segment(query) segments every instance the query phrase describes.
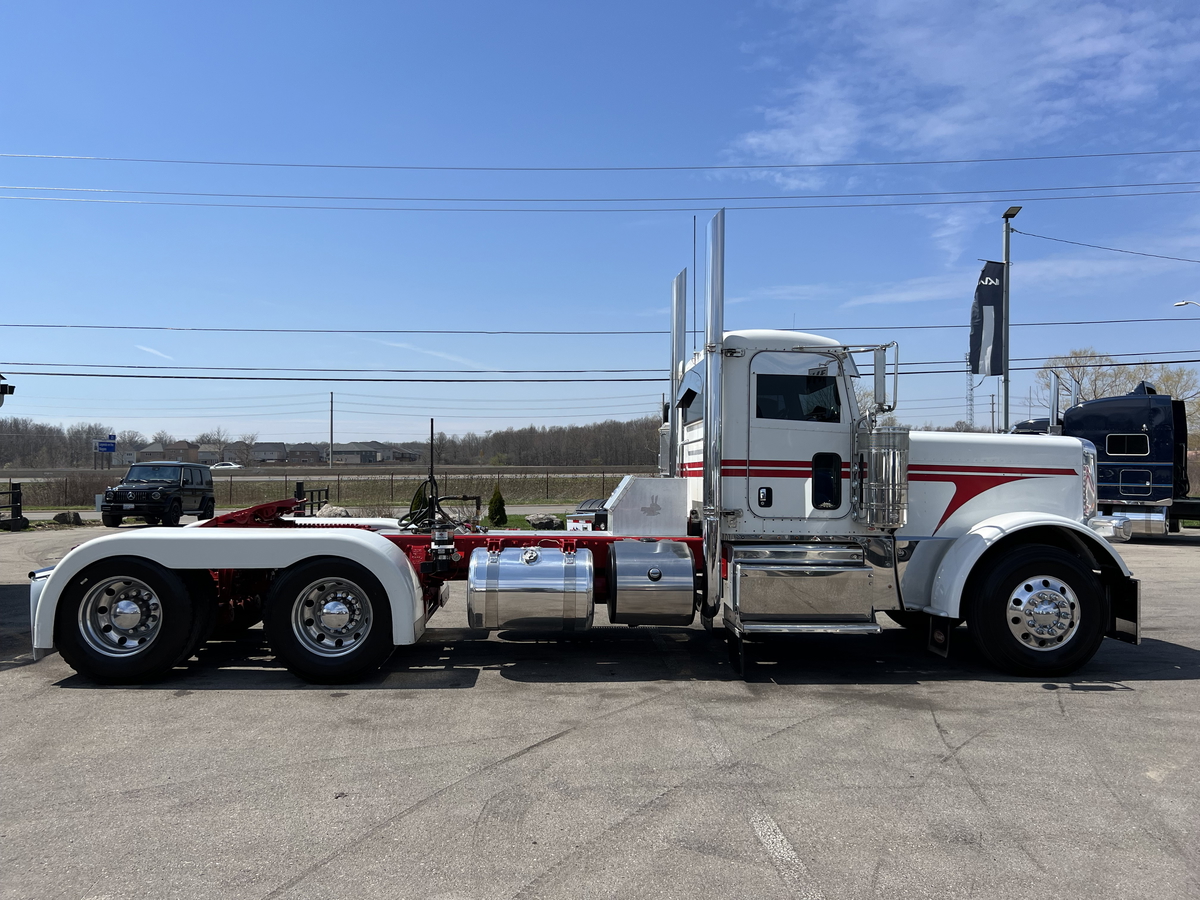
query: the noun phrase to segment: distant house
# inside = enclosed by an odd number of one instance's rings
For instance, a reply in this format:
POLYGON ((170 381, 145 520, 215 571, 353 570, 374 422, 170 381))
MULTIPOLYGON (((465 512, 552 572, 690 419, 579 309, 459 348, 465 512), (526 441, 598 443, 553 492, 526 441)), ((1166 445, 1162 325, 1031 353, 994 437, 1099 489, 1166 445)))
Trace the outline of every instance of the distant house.
POLYGON ((378 441, 371 441, 367 442, 363 442, 363 446, 374 449, 377 453, 376 460, 380 462, 391 461, 394 459, 394 452, 393 448, 378 441))
POLYGON ((282 442, 256 442, 251 449, 250 455, 253 463, 272 464, 283 463, 287 461, 287 446, 282 442))
POLYGON ((163 444, 155 442, 147 445, 139 450, 135 451, 135 462, 148 462, 161 461, 165 459, 163 444))
POLYGON ((333 464, 338 465, 354 465, 374 463, 378 461, 378 451, 367 444, 356 442, 340 444, 333 444, 333 464))
POLYGON ((221 461, 221 453, 216 444, 206 443, 199 446, 197 456, 200 463, 211 466, 221 461))
POLYGON ((321 450, 312 443, 288 444, 286 457, 288 464, 303 465, 318 465, 322 460, 321 450))
POLYGON ((222 461, 235 462, 241 463, 247 452, 247 446, 244 442, 239 440, 226 445, 222 453, 222 461))
POLYGON ((198 456, 200 445, 184 440, 180 440, 164 446, 164 459, 183 462, 198 462, 198 456))

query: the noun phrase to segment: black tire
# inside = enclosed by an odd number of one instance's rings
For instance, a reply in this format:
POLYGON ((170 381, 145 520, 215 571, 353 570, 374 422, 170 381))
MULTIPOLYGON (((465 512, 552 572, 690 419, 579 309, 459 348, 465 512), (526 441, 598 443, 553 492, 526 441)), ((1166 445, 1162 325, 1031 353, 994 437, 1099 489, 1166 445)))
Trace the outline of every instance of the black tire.
POLYGON ((161 521, 164 526, 175 527, 179 525, 182 513, 181 503, 177 500, 172 502, 166 511, 161 517, 161 521))
POLYGON ((64 590, 56 609, 55 642, 64 660, 77 672, 100 683, 113 684, 143 683, 160 679, 190 654, 196 625, 193 603, 183 579, 177 574, 147 560, 130 557, 114 557, 94 564, 75 576, 64 590), (129 604, 124 613, 115 609, 118 602, 129 604))
POLYGON ((981 652, 995 667, 1015 675, 1042 677, 1061 676, 1074 671, 1089 661, 1102 643, 1110 613, 1109 599, 1098 577, 1086 564, 1064 550, 1046 545, 1029 545, 1000 556, 971 578, 964 601, 970 633, 981 652), (1035 630, 1045 625, 1043 633, 1035 630), (1036 612, 1028 611, 1041 604, 1036 612))
POLYGON ((213 519, 215 512, 215 502, 214 498, 208 498, 205 502, 198 516, 198 520, 204 520, 213 519))
POLYGON ((727 630, 726 635, 728 657, 733 673, 740 677, 745 678, 749 667, 746 642, 742 636, 737 635, 731 630, 727 630))
POLYGON ((111 527, 113 528, 120 527, 123 517, 114 515, 102 514, 102 522, 105 527, 111 527))
POLYGON ((281 575, 272 587, 263 616, 266 637, 279 660, 294 674, 312 683, 331 684, 349 683, 360 680, 381 666, 393 651, 391 611, 387 595, 379 581, 363 566, 339 558, 320 558, 299 564, 281 575))

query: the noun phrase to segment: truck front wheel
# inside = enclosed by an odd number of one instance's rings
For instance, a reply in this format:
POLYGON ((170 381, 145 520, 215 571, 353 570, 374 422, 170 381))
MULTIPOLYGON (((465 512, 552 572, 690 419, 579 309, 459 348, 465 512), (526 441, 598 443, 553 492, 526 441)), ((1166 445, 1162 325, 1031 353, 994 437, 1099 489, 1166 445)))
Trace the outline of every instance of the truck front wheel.
POLYGON ((310 682, 330 684, 358 681, 379 667, 393 651, 391 617, 387 594, 376 578, 362 566, 342 559, 317 559, 297 566, 280 577, 272 588, 263 617, 267 637, 277 657, 296 675, 310 682))
POLYGON ((999 668, 1014 675, 1048 677, 1068 674, 1088 662, 1100 646, 1109 616, 1109 601, 1102 584, 1093 571, 1076 557, 1054 546, 1030 545, 998 557, 972 577, 966 607, 970 632, 983 655, 999 668))
POLYGON ((195 620, 193 604, 183 581, 177 574, 145 560, 118 557, 96 563, 74 577, 64 590, 56 610, 56 643, 64 660, 79 673, 101 683, 133 683, 151 681, 162 677, 191 653, 195 620))

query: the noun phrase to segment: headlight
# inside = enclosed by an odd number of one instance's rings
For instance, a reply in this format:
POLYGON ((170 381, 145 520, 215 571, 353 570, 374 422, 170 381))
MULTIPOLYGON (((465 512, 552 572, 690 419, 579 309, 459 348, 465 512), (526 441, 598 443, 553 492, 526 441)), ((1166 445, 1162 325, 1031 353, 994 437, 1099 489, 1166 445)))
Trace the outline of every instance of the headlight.
POLYGON ((1098 503, 1097 472, 1097 452, 1095 446, 1089 441, 1083 440, 1083 461, 1082 496, 1083 516, 1086 521, 1096 514, 1098 503))
POLYGON ((156 491, 152 493, 151 497, 153 500, 157 500, 161 499, 161 493, 157 491, 156 491))
POLYGON ((114 500, 114 492, 110 490, 106 490, 105 495, 105 500, 110 501, 114 500))

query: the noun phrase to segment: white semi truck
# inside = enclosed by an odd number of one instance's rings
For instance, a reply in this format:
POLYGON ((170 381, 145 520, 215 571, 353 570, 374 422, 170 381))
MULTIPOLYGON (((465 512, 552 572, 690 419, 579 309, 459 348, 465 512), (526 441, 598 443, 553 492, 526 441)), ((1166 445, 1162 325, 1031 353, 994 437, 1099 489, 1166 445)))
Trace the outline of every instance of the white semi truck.
POLYGON ((276 656, 301 678, 326 683, 353 681, 373 672, 397 647, 416 643, 446 599, 449 580, 467 580, 469 627, 582 633, 590 628, 597 603, 616 624, 724 627, 734 668, 744 671, 746 643, 764 635, 877 634, 879 614, 928 633, 930 649, 944 654, 954 627, 963 620, 983 655, 1002 671, 1051 677, 1073 671, 1091 659, 1106 637, 1138 643, 1139 585, 1111 543, 1129 538, 1128 519, 1097 514, 1096 449, 1087 441, 1061 436, 924 433, 875 423, 895 406, 895 375, 890 399, 885 371, 893 345, 854 348, 813 334, 777 330, 723 331, 724 220, 723 211, 710 222, 704 352, 686 355, 686 272, 675 281, 672 321, 672 401, 664 431, 661 477, 626 477, 605 504, 607 529, 587 532, 476 531, 439 517, 435 481, 424 525, 389 519, 309 519, 292 515, 296 500, 268 504, 177 529, 130 530, 90 541, 68 553, 57 566, 30 574, 34 656, 57 649, 76 671, 101 682, 135 682, 160 678, 215 633, 261 621, 276 656), (870 357, 875 399, 866 410, 858 407, 856 354, 870 357))

